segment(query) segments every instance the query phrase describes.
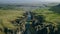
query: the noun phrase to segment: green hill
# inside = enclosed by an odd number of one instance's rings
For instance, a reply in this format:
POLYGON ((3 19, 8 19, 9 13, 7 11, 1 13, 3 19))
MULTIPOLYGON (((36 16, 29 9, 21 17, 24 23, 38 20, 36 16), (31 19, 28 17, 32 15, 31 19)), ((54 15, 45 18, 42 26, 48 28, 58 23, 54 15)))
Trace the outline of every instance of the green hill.
MULTIPOLYGON (((42 8, 34 10, 32 11, 35 13, 37 14, 35 15, 43 15, 44 16, 46 21, 48 21, 48 23, 52 23, 53 24, 59 28, 60 28, 60 14, 56 13, 58 12, 50 11, 50 10, 46 8, 47 9, 40 9, 42 8)), ((58 10, 57 9, 57 11, 58 11, 58 10)))

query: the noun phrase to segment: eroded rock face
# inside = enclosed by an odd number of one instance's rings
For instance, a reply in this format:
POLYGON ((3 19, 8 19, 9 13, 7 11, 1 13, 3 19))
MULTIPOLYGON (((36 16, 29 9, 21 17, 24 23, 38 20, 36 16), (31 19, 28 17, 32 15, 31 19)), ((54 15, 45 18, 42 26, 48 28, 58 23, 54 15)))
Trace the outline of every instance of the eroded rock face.
POLYGON ((35 30, 35 33, 38 34, 56 34, 57 32, 55 31, 59 31, 55 29, 56 27, 52 25, 54 24, 48 23, 48 25, 44 19, 43 14, 41 17, 40 14, 37 18, 37 15, 35 19, 37 20, 33 20, 32 25, 32 26, 35 30))

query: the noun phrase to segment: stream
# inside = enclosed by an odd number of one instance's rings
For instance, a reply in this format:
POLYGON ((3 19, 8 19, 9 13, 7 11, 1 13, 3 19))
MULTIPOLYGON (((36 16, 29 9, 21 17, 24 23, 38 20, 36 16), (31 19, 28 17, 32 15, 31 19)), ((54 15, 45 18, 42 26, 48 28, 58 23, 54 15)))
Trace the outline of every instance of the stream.
POLYGON ((28 13, 27 16, 27 22, 25 26, 26 28, 26 30, 24 34, 31 34, 30 29, 29 30, 30 26, 31 16, 30 12, 26 12, 28 13))

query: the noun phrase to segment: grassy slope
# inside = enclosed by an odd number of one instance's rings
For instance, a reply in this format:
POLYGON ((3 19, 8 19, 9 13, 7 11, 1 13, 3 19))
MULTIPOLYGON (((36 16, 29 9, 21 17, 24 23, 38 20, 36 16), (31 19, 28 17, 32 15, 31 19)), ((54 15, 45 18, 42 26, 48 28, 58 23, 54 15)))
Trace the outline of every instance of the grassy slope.
POLYGON ((14 10, 0 10, 0 24, 1 22, 0 28, 3 28, 3 26, 9 28, 14 28, 16 27, 12 25, 9 21, 16 19, 17 17, 21 17, 24 11, 20 11, 14 10))
POLYGON ((37 15, 44 15, 45 16, 45 20, 49 22, 51 22, 55 25, 60 25, 60 14, 56 13, 52 11, 50 11, 47 9, 37 9, 32 11, 37 13, 37 15))

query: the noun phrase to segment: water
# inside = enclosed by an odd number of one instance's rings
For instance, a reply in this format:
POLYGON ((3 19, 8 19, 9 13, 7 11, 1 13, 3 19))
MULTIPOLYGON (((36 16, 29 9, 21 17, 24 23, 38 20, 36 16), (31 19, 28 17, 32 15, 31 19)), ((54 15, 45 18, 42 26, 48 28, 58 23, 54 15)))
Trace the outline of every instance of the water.
POLYGON ((26 29, 25 34, 31 34, 30 29, 29 31, 30 26, 30 22, 27 22, 31 20, 31 15, 29 11, 27 17, 26 29))

